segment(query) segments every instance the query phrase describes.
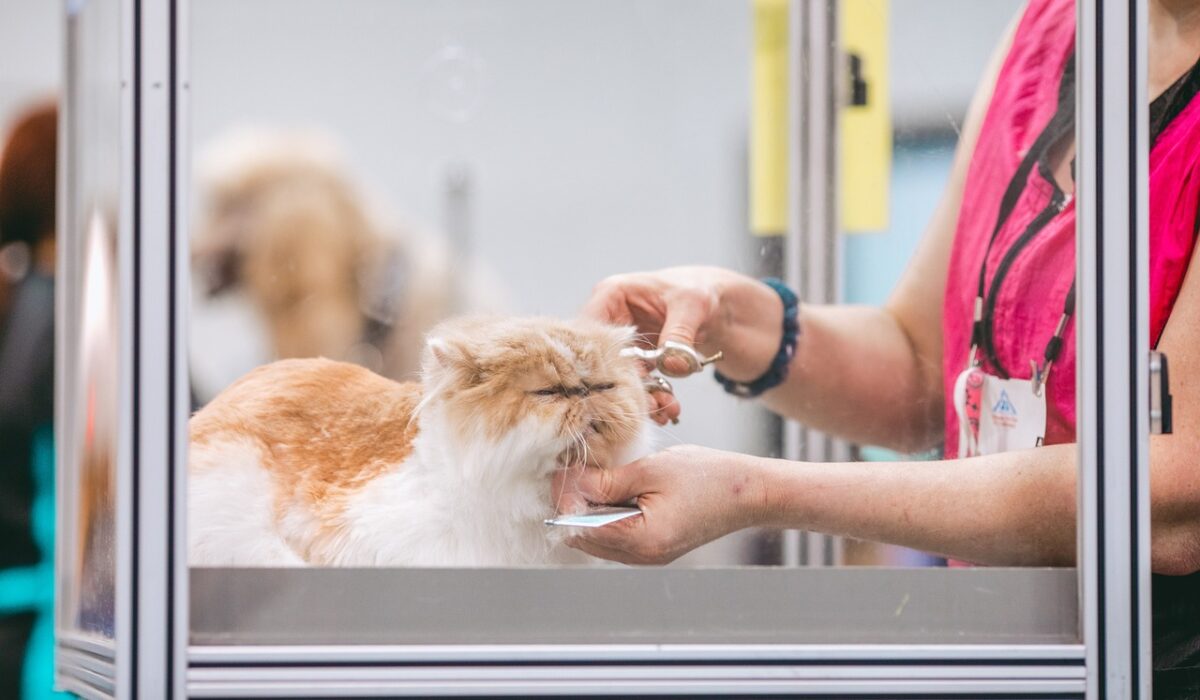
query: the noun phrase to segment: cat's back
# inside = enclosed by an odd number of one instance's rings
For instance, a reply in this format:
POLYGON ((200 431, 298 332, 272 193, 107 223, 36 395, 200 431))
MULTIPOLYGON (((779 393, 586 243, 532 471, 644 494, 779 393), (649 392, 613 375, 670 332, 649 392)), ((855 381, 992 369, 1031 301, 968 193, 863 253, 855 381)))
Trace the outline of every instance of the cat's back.
POLYGON ((420 383, 392 381, 354 364, 317 358, 281 360, 255 369, 222 392, 192 417, 188 428, 193 451, 219 441, 240 440, 256 443, 267 452, 268 469, 311 472, 331 481, 362 476, 354 473, 375 464, 401 462, 411 451, 418 427, 413 415, 422 395, 420 383))
POLYGON ((338 530, 338 519, 348 497, 387 471, 398 468, 411 453, 419 425, 413 417, 421 396, 420 384, 394 382, 355 365, 320 359, 291 359, 260 367, 229 387, 190 419, 189 556, 193 566, 297 566, 330 563, 318 546, 338 530))

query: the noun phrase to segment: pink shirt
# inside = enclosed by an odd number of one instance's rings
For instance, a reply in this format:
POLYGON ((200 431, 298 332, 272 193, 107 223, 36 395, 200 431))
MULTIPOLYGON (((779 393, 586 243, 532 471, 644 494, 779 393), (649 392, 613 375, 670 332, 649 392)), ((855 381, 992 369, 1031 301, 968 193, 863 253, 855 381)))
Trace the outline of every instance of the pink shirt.
MULTIPOLYGON (((1032 0, 1021 20, 1000 73, 969 168, 948 271, 943 320, 944 345, 945 455, 958 454, 958 426, 952 394, 956 377, 968 364, 973 312, 980 268, 996 221, 1002 195, 1026 153, 1053 116, 1058 102, 1058 89, 1068 57, 1074 51, 1074 0, 1032 0)), ((1157 344, 1183 280, 1192 251, 1200 192, 1200 100, 1192 100, 1159 136, 1150 153, 1150 337, 1157 344)), ((1012 377, 1031 377, 1031 359, 1039 362, 1059 320, 1075 274, 1075 208, 1072 200, 1041 230, 1016 258, 996 295, 993 334, 997 357, 1012 377)), ((1075 319, 1068 326, 1062 351, 1048 378, 1046 444, 1072 442, 1075 438, 1075 319)), ((990 285, 1000 260, 1033 220, 1049 204, 1055 189, 1050 173, 1035 167, 1028 177, 1025 188, 988 254, 985 288, 990 285)), ((996 372, 985 359, 984 370, 996 372)))

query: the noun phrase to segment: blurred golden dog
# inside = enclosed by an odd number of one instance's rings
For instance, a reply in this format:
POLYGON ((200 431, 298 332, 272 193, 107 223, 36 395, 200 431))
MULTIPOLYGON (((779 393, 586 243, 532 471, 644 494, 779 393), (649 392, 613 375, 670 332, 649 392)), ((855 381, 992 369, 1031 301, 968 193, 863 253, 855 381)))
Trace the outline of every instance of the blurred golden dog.
POLYGON ((300 131, 242 131, 224 136, 205 152, 198 169, 202 208, 192 245, 194 267, 209 297, 237 288, 246 294, 265 320, 275 359, 318 356, 355 362, 394 379, 415 377, 425 332, 443 318, 479 307, 466 301, 457 279, 472 277, 466 269, 458 270, 441 242, 409 232, 385 235, 368 210, 363 197, 343 167, 337 148, 319 134, 300 131))

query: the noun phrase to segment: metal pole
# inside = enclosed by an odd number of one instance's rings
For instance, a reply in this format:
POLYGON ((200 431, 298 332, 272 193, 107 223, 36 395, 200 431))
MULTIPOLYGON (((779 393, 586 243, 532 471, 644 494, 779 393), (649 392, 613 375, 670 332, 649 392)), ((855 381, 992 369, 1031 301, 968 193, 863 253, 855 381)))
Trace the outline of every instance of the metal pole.
POLYGON ((1147 9, 1146 0, 1080 0, 1077 11, 1078 121, 1077 217, 1079 298, 1078 305, 1078 434, 1080 453, 1080 509, 1079 556, 1081 615, 1087 658, 1089 698, 1150 698, 1149 523, 1148 455, 1148 210, 1147 9))
POLYGON ((136 354, 133 364, 135 429, 133 463, 134 488, 132 626, 118 633, 131 636, 132 687, 117 689, 121 697, 158 699, 182 696, 186 667, 186 541, 183 531, 185 508, 183 477, 185 473, 187 401, 183 323, 186 239, 180 233, 182 195, 178 177, 181 132, 177 113, 179 84, 176 24, 179 7, 174 0, 135 0, 135 109, 134 238, 135 254, 134 327, 136 354))
MULTIPOLYGON (((836 303, 840 295, 837 195, 837 116, 839 112, 837 24, 837 0, 795 0, 791 8, 791 72, 790 129, 793 136, 789 159, 789 177, 792 194, 785 248, 785 279, 807 303, 836 303)), ((789 421, 784 424, 784 457, 795 460, 828 461, 846 452, 839 442, 820 432, 789 421)), ((835 565, 840 559, 838 541, 823 534, 787 531, 783 539, 785 565, 792 564, 798 550, 800 554, 798 563, 812 566, 835 565)))

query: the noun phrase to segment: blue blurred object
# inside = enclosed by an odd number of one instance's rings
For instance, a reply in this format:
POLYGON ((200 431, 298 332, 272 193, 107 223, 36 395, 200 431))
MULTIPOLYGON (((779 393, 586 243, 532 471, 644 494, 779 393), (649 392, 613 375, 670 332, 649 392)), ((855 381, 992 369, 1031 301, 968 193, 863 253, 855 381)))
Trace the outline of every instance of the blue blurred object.
POLYGON ((34 625, 26 646, 22 683, 22 700, 41 700, 45 698, 67 698, 71 695, 53 691, 54 617, 55 467, 53 431, 50 424, 37 429, 33 439, 31 464, 33 468, 34 494, 30 518, 34 538, 42 555, 41 560, 32 566, 0 570, 0 614, 32 612, 36 615, 34 625))

